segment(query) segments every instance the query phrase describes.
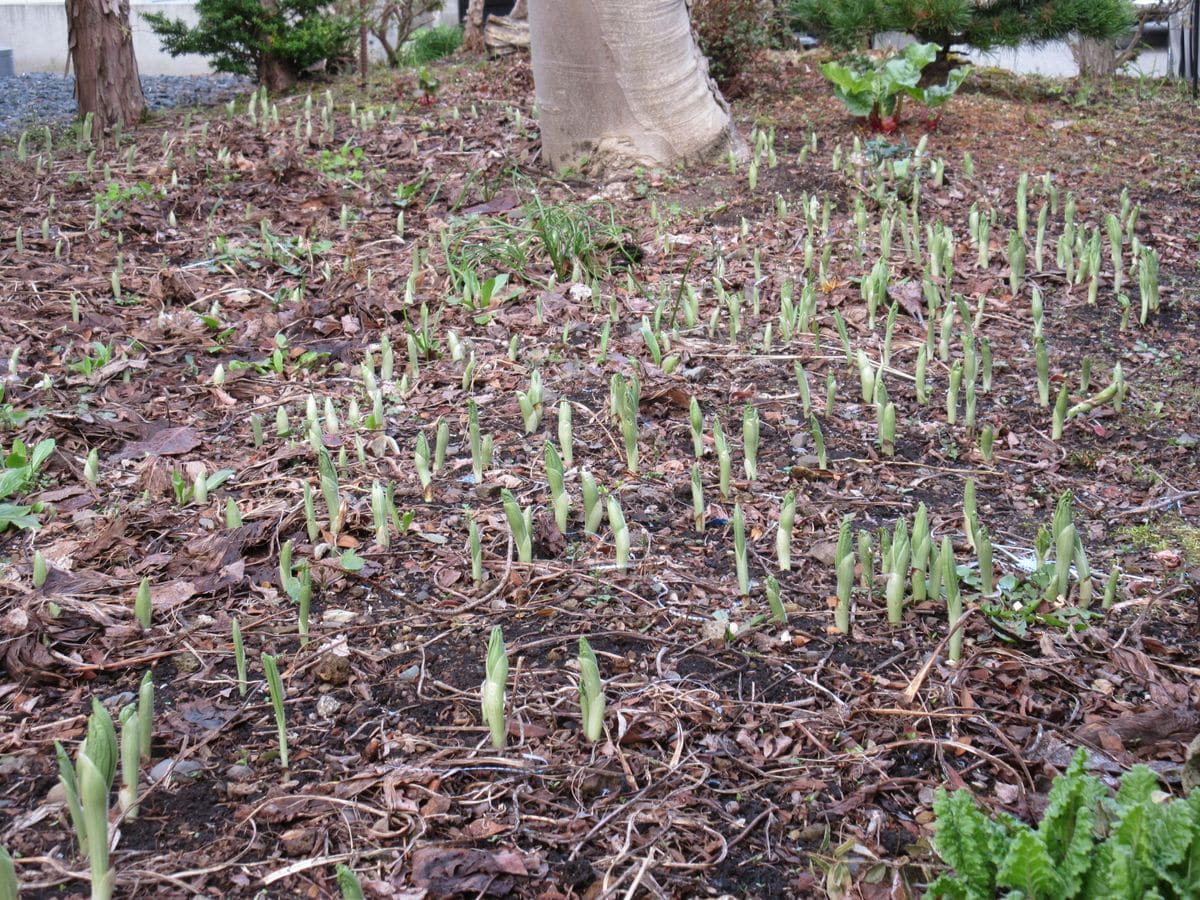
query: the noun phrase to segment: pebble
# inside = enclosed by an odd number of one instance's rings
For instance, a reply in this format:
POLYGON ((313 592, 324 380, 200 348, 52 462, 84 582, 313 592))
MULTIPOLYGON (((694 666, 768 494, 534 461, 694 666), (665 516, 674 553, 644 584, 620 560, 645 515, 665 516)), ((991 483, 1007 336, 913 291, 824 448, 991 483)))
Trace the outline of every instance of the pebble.
POLYGON ((197 761, 189 759, 182 760, 177 763, 171 758, 166 758, 154 765, 149 774, 148 779, 151 783, 156 783, 162 780, 170 771, 172 779, 198 775, 203 770, 203 765, 197 761), (174 763, 174 769, 171 768, 174 763))
MULTIPOLYGON (((74 77, 50 73, 28 73, 0 79, 0 135, 15 134, 33 125, 65 126, 77 117, 77 106, 74 96, 74 77)), ((152 112, 172 108, 222 103, 251 90, 253 85, 250 79, 240 76, 225 74, 197 76, 144 75, 140 78, 147 105, 152 112)))

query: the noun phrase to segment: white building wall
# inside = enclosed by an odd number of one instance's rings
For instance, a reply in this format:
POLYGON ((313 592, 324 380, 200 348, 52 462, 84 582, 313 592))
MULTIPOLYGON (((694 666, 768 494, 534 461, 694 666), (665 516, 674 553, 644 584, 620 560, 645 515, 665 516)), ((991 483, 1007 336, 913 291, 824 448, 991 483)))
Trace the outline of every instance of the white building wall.
MULTIPOLYGON (((0 0, 0 46, 13 48, 14 72, 63 72, 67 62, 67 22, 64 0, 0 0)), ((132 0, 131 21, 135 52, 140 74, 198 75, 211 73, 207 59, 197 55, 171 57, 161 50, 159 40, 142 17, 142 13, 161 12, 172 18, 181 18, 191 26, 198 21, 193 2, 186 0, 168 0, 161 2, 132 0)), ((457 24, 457 3, 452 0, 435 17, 436 21, 457 24)))
MULTIPOLYGON (((14 68, 17 73, 42 71, 63 73, 68 58, 66 9, 64 0, 0 0, 0 44, 13 49, 14 68)), ((173 18, 180 18, 192 25, 197 19, 193 2, 134 2, 131 9, 131 22, 135 53, 141 74, 208 74, 211 70, 204 57, 190 55, 173 58, 161 51, 158 38, 142 18, 142 12, 162 12, 173 18)))

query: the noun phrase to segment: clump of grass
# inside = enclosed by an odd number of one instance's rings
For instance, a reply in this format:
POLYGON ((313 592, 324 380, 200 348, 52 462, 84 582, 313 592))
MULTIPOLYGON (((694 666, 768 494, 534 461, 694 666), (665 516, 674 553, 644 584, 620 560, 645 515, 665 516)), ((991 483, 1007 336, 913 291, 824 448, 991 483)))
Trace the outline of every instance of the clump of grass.
POLYGON ((462 28, 458 26, 441 25, 417 30, 399 53, 400 64, 407 67, 422 66, 451 55, 458 49, 462 42, 463 36, 462 28))

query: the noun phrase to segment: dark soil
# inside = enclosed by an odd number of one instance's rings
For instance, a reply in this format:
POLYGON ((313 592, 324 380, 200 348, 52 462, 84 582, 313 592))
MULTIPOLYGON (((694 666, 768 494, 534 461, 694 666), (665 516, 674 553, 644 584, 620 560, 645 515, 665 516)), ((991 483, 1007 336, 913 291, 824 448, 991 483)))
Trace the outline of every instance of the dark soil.
POLYGON ((526 63, 446 64, 436 104, 419 106, 413 76, 379 74, 365 94, 348 81, 312 94, 276 98, 276 114, 168 114, 95 153, 67 145, 0 166, 0 276, 6 368, 3 445, 57 442, 43 472, 5 500, 39 506, 40 531, 10 528, 0 536, 0 835, 29 897, 80 895, 87 878, 60 792, 53 740, 75 753, 94 697, 116 714, 151 670, 157 690, 153 753, 143 768, 139 818, 114 821, 118 896, 336 896, 335 866, 352 867, 369 896, 902 896, 916 894, 940 868, 930 846, 933 789, 969 787, 992 809, 1035 818, 1053 777, 1081 745, 1105 773, 1151 762, 1171 791, 1200 717, 1200 505, 1196 435, 1200 435, 1199 118, 1175 87, 1122 81, 1092 93, 982 74, 951 102, 924 153, 945 163, 943 184, 922 178, 919 221, 953 229, 954 282, 995 356, 992 390, 977 392, 977 427, 947 420, 945 393, 967 323, 953 318, 948 362, 928 360, 929 403, 917 403, 913 371, 925 334, 920 264, 893 233, 889 283, 895 299, 916 286, 916 306, 898 311, 884 385, 898 412, 896 453, 888 457, 833 322, 838 311, 853 343, 879 365, 888 305, 871 328, 859 284, 879 255, 879 222, 888 209, 912 216, 907 184, 888 182, 877 204, 871 172, 833 168, 870 139, 829 94, 810 55, 766 59, 734 109, 744 130, 773 128, 778 167, 763 163, 753 192, 744 167, 639 174, 607 185, 552 179, 542 168, 526 63), (951 537, 970 613, 961 662, 947 660, 945 601, 909 602, 900 625, 889 625, 878 569, 879 535, 923 504, 937 538, 951 537), (1088 233, 1122 202, 1140 206, 1135 236, 1161 256, 1161 308, 1140 326, 1137 281, 1124 331, 1106 251, 1095 306, 1054 261, 1068 191, 1088 233), (1027 587, 1035 537, 1067 490, 1096 582, 1092 609, 1027 587), (1011 291, 1006 258, 1019 174, 1029 173, 1032 222, 1049 172, 1061 196, 1047 231, 1047 264, 1011 291), (1100 403, 1051 440, 1052 410, 1038 404, 1031 295, 1043 293, 1052 403, 1064 384, 1073 405, 1102 390, 1119 362, 1130 390, 1120 410, 1100 403), (856 582, 851 634, 835 629, 832 545, 843 515, 873 535, 874 571, 856 582), (488 633, 502 625, 509 658, 507 747, 493 749, 479 706, 488 633), (544 459, 562 398, 572 403, 574 462, 565 475, 573 509, 564 534, 554 521, 544 459), (583 531, 582 470, 618 498, 633 539, 629 570, 616 568, 610 524, 583 531), (603 740, 589 745, 579 724, 578 638, 595 648, 609 704, 603 740), (984 603, 961 507, 970 477, 1006 591, 984 603), (613 374, 640 377, 639 472, 628 473, 622 432, 607 404, 613 374), (533 199, 592 224, 560 270, 535 218, 533 199), (306 642, 278 569, 283 543, 311 567, 314 590, 306 642), (785 280, 814 289, 817 335, 779 333, 785 280), (290 768, 283 770, 261 654, 276 655, 285 692, 290 768), (413 461, 418 431, 434 446, 438 419, 450 427, 446 461, 425 495, 413 461), (310 394, 344 508, 330 516, 305 418, 310 394), (533 561, 516 561, 500 491, 533 508, 533 561), (705 415, 702 533, 691 508, 691 398, 705 415), (814 233, 815 268, 832 244, 824 277, 805 269, 806 198, 831 204, 829 233, 814 233), (473 483, 467 398, 496 445, 493 466, 473 483), (380 544, 371 506, 372 483, 392 487, 402 528, 380 544), (791 571, 778 571, 774 541, 785 492, 797 496, 791 571), (464 304, 462 271, 510 277, 487 310, 464 304), (989 266, 981 267, 966 225, 971 205, 996 212, 989 266), (743 469, 742 415, 752 403, 762 422, 757 479, 743 469), (517 401, 537 369, 545 385, 542 423, 527 435, 517 401), (739 597, 732 522, 737 504, 745 515, 751 588, 739 597), (794 376, 802 362, 829 459, 822 469, 794 376), (733 452, 732 491, 722 497, 711 429, 718 416, 733 452), (679 368, 655 365, 640 328, 658 316, 679 368), (387 421, 374 431, 362 368, 369 347, 387 421), (233 473, 202 502, 185 495, 201 469, 233 473), (475 585, 466 541, 471 517, 480 527, 484 581, 475 585), (152 584, 153 623, 144 630, 132 614, 141 578, 152 584), (715 286, 747 297, 735 339, 715 286), (788 621, 767 619, 766 576, 777 576, 788 621), (240 693, 230 628, 239 622, 250 674, 240 693), (700 294, 700 319, 688 328, 679 299, 684 281, 700 294), (1111 567, 1122 571, 1114 608, 1098 609, 1111 567), (857 201, 869 221, 862 261, 855 254, 857 201), (33 551, 51 566, 44 586, 33 587, 33 551), (181 771, 151 784, 149 770, 167 759, 181 771), (316 539, 306 526, 304 487, 314 496, 316 539), (395 353, 392 379, 381 372, 385 335, 395 353), (978 434, 994 429, 994 458, 984 459, 978 434), (94 485, 84 475, 90 451, 99 457, 94 485))

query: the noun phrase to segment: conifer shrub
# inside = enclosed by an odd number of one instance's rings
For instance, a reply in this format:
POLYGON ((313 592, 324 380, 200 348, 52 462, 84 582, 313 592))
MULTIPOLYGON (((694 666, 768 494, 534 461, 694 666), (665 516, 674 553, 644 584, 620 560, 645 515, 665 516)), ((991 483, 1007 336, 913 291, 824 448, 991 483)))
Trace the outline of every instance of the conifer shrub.
POLYGON ((358 24, 354 18, 337 12, 324 0, 199 0, 196 7, 199 19, 195 27, 161 13, 144 14, 149 26, 161 39, 163 48, 169 55, 196 54, 208 57, 217 71, 252 76, 272 91, 288 88, 304 70, 323 60, 350 55, 358 24))
POLYGON ((952 44, 966 44, 982 49, 1061 39, 1073 33, 1100 40, 1115 39, 1129 30, 1136 20, 1130 0, 956 0, 791 0, 795 28, 820 36, 839 49, 864 45, 874 33, 892 31, 911 34, 923 42, 934 42, 947 49, 952 44))

